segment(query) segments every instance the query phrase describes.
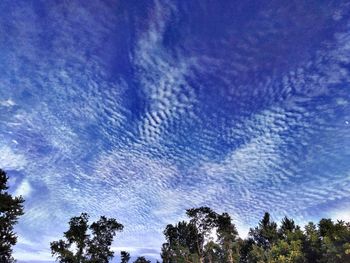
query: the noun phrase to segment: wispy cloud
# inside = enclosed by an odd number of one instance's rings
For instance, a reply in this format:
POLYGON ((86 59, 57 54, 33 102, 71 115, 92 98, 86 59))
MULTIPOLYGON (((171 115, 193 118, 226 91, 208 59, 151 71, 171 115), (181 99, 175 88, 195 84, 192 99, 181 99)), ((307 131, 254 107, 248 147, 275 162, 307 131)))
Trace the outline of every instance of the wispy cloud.
POLYGON ((193 64, 193 60, 178 53, 176 55, 168 51, 162 44, 166 26, 170 22, 168 18, 171 11, 176 12, 175 7, 166 2, 161 3, 157 1, 154 8, 153 16, 146 32, 141 32, 137 43, 135 47, 135 54, 133 58, 137 73, 138 80, 144 93, 147 104, 144 110, 144 114, 143 119, 139 126, 139 131, 142 139, 146 141, 155 141, 170 129, 172 121, 178 119, 191 117, 192 113, 193 105, 196 101, 195 93, 193 89, 186 80, 186 76, 190 73, 190 68, 193 64))
POLYGON ((4 146, 0 147, 0 167, 5 170, 20 170, 24 169, 27 163, 27 159, 24 154, 18 153, 17 153, 8 146, 4 146))
POLYGON ((11 99, 6 99, 8 100, 0 101, 0 106, 7 107, 11 107, 15 105, 15 102, 11 99))
POLYGON ((143 6, 141 1, 131 7, 127 2, 104 3, 89 1, 85 5, 66 1, 55 4, 46 2, 40 11, 24 2, 0 16, 0 32, 7 32, 7 42, 2 44, 0 95, 0 168, 22 175, 14 192, 26 196, 25 213, 17 228, 23 238, 17 257, 27 261, 34 248, 32 260, 46 259, 49 241, 66 230, 69 217, 88 211, 94 220, 101 214, 115 217, 125 225, 125 231, 118 236, 115 245, 137 253, 153 254, 162 241, 162 230, 166 224, 185 219, 185 209, 208 204, 219 212, 230 212, 242 235, 269 209, 276 219, 288 214, 302 222, 310 217, 320 217, 318 206, 338 218, 347 218, 340 208, 335 210, 333 206, 346 207, 350 188, 349 143, 350 99, 348 89, 350 53, 349 25, 345 14, 350 6, 330 7, 318 13, 321 4, 305 14, 303 8, 291 11, 288 6, 280 5, 274 10, 264 5, 249 19, 232 13, 239 9, 228 4, 223 10, 221 1, 193 5, 188 2, 149 1, 143 6), (39 16, 40 12, 46 12, 46 20, 39 16))

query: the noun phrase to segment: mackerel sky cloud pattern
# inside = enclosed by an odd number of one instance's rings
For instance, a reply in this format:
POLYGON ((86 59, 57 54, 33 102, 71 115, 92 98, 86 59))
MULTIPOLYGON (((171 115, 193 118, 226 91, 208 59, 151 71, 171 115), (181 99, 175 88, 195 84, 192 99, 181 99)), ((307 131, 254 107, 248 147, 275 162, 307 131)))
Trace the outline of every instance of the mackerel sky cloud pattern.
POLYGON ((156 258, 162 241, 162 231, 165 225, 184 218, 184 209, 205 205, 221 212, 230 212, 243 237, 247 232, 247 227, 255 224, 266 210, 270 211, 277 221, 287 213, 302 223, 324 217, 350 219, 350 5, 344 1, 267 1, 150 1, 146 0, 116 1, 45 1, 28 1, 0 1, 0 167, 8 172, 13 193, 25 195, 25 213, 17 227, 20 238, 14 253, 20 262, 50 260, 49 242, 60 237, 69 218, 82 212, 88 212, 94 219, 101 215, 115 217, 125 225, 125 231, 116 239, 115 250, 127 249, 135 255, 141 254, 156 258))

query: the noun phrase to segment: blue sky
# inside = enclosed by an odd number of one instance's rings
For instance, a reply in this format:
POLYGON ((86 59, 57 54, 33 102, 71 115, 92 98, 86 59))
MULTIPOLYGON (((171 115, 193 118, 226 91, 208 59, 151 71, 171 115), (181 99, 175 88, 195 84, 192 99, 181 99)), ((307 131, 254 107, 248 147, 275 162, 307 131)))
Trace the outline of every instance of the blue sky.
POLYGON ((12 192, 26 197, 25 213, 16 229, 20 237, 14 253, 20 262, 50 260, 49 241, 60 239, 70 217, 87 211, 93 220, 103 215, 117 218, 126 227, 113 246, 115 250, 126 249, 133 255, 156 257, 163 241, 162 234, 165 225, 183 219, 185 209, 205 205, 221 212, 226 211, 231 214, 242 236, 260 219, 265 211, 270 211, 276 220, 287 214, 301 223, 325 217, 350 219, 350 5, 345 1, 158 1, 142 0, 120 1, 0 1, 0 167, 9 173, 12 192))

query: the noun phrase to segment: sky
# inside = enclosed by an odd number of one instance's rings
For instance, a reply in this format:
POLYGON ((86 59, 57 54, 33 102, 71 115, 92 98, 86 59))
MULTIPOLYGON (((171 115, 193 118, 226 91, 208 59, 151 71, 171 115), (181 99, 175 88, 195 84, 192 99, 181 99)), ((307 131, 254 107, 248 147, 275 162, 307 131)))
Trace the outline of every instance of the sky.
POLYGON ((248 229, 256 224, 266 210, 277 220, 288 214, 301 224, 324 217, 350 220, 350 4, 346 1, 297 1, 127 0, 77 0, 67 1, 21 0, 15 1, 5 0, 0 2, 0 167, 9 173, 11 193, 25 197, 25 212, 16 228, 19 237, 14 256, 21 262, 51 262, 49 242, 61 238, 70 217, 86 212, 95 220, 102 215, 115 218, 125 226, 123 233, 118 234, 113 245, 114 251, 127 250, 134 256, 158 257, 163 238, 162 232, 166 225, 185 219, 185 209, 208 205, 216 211, 230 213, 241 235, 247 235, 248 229))

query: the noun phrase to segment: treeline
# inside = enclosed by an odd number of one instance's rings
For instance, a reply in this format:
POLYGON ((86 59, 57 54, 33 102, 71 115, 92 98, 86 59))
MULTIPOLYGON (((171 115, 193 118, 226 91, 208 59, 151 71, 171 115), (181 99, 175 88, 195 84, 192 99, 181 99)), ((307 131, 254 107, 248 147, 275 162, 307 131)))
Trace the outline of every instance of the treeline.
MULTIPOLYGON (((350 224, 343 221, 334 222, 330 219, 322 219, 316 224, 310 222, 302 228, 295 223, 291 218, 285 217, 279 225, 271 220, 269 213, 266 213, 255 228, 250 229, 248 237, 244 239, 240 238, 229 214, 225 213, 220 214, 207 207, 201 207, 185 210, 189 220, 167 225, 164 232, 166 242, 162 245, 160 255, 163 263, 350 263, 350 224)), ((80 215, 69 220, 69 229, 63 233, 63 238, 50 244, 52 255, 59 263, 109 263, 114 257, 114 253, 111 249, 112 242, 116 234, 123 230, 123 225, 115 219, 102 216, 98 221, 89 224, 89 217, 85 212, 80 215)), ((12 197, 7 191, 7 182, 8 178, 5 172, 0 169, 0 263, 7 263, 15 262, 12 256, 12 247, 16 244, 17 238, 12 228, 17 222, 18 218, 23 214, 23 204, 24 200, 20 197, 12 197)), ((131 256, 126 250, 120 253, 121 263, 130 263, 131 256)), ((138 257, 134 263, 150 263, 151 261, 143 257, 138 257)))
POLYGON ((212 263, 216 262, 233 263, 237 262, 246 263, 350 263, 350 224, 343 221, 334 222, 330 219, 321 219, 317 225, 311 222, 302 229, 290 218, 286 217, 281 221, 279 226, 271 220, 269 213, 265 213, 258 226, 250 229, 248 237, 244 239, 240 238, 229 214, 225 213, 219 214, 207 207, 186 210, 189 221, 180 222, 174 225, 168 225, 164 232, 167 242, 163 244, 161 255, 163 263, 212 263))

